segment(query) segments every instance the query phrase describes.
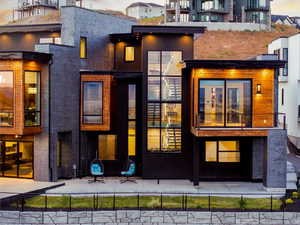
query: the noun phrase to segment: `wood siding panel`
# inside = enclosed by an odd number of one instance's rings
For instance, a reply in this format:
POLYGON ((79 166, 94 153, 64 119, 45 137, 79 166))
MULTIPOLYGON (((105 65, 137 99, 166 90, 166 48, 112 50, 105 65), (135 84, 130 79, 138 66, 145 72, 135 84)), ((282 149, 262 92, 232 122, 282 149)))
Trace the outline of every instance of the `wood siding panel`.
POLYGON ((111 102, 111 90, 112 76, 110 75, 90 75, 86 74, 81 76, 81 104, 80 111, 81 109, 80 116, 80 120, 81 125, 80 126, 82 131, 109 131, 111 128, 111 119, 110 114, 111 114, 110 110, 111 102), (90 81, 102 81, 103 83, 103 123, 99 125, 91 124, 83 124, 83 82, 87 82, 90 81))
MULTIPOLYGON (((198 113, 198 89, 199 79, 252 79, 252 128, 270 128, 274 127, 274 73, 274 69, 194 69, 192 72, 192 79, 194 102, 194 108, 193 119, 198 113), (262 94, 256 94, 256 90, 257 84, 261 84, 262 94)), ((194 126, 193 121, 190 125, 194 126)), ((244 131, 238 131, 241 132, 246 132, 244 131)))

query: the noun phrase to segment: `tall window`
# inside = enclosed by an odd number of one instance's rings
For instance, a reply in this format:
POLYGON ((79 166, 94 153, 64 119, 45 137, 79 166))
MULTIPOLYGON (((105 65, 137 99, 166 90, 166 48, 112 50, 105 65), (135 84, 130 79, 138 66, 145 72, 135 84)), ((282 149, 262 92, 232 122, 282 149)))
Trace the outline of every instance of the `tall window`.
POLYGON ((85 37, 80 37, 80 58, 83 59, 87 58, 87 38, 85 37))
POLYGON ((135 48, 131 46, 126 46, 125 49, 125 62, 133 62, 135 59, 135 48))
POLYGON ((83 118, 82 120, 83 124, 102 124, 103 122, 103 94, 102 92, 103 82, 84 82, 83 85, 83 118))
POLYGON ((281 75, 285 76, 288 76, 288 48, 283 48, 283 60, 287 61, 287 63, 286 63, 284 68, 283 69, 283 74, 281 75))
POLYGON ((199 80, 199 115, 198 122, 200 126, 207 127, 222 127, 226 126, 231 127, 247 127, 251 126, 251 80, 199 80))
POLYGON ((11 71, 0 71, 0 126, 3 127, 13 126, 14 120, 14 91, 13 76, 13 72, 11 71))
POLYGON ((24 102, 24 125, 29 127, 34 126, 40 126, 40 120, 41 122, 40 115, 40 72, 29 71, 25 71, 25 75, 24 102))
POLYGON ((281 105, 284 105, 284 88, 282 88, 281 91, 281 105))
POLYGON ((129 84, 128 87, 128 155, 131 156, 135 156, 136 154, 136 85, 134 84, 129 84))
POLYGON ((177 152, 181 151, 181 117, 182 95, 182 85, 181 68, 179 64, 182 58, 182 52, 178 51, 148 51, 148 101, 147 105, 148 145, 147 147, 148 151, 157 152, 177 152))

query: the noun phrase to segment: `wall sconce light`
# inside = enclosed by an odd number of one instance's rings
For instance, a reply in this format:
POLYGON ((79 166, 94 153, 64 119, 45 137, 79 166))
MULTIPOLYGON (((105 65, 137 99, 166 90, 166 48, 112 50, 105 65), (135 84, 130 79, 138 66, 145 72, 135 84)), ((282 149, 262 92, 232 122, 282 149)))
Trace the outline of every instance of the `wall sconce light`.
POLYGON ((261 94, 262 93, 261 88, 261 84, 257 84, 256 90, 256 94, 261 94))

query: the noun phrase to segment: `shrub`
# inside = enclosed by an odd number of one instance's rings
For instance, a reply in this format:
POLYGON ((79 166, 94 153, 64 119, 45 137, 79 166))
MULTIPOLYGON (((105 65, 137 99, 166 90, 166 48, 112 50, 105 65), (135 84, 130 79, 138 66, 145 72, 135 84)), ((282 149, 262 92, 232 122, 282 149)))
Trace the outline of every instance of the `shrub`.
POLYGON ((285 200, 285 203, 288 204, 293 204, 295 202, 290 198, 289 198, 285 200))

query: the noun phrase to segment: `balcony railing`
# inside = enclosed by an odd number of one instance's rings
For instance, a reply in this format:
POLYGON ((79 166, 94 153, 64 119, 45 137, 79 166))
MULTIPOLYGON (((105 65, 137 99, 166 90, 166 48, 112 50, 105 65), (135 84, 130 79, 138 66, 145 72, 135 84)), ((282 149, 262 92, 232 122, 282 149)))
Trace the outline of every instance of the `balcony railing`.
POLYGON ((45 6, 49 7, 58 8, 58 0, 20 0, 18 4, 18 9, 23 10, 24 10, 31 7, 40 6, 45 6))
MULTIPOLYGON (((180 5, 178 9, 180 10, 184 10, 189 11, 191 10, 190 6, 180 5)), ((167 10, 176 10, 177 8, 177 6, 175 5, 167 4, 166 7, 167 10)))
POLYGON ((200 129, 207 128, 242 128, 240 129, 247 128, 277 128, 286 129, 286 115, 283 113, 273 113, 259 114, 239 113, 233 112, 235 113, 200 113, 195 115, 194 122, 194 128, 200 129), (262 124, 267 123, 271 118, 273 126, 260 126, 262 127, 257 126, 253 127, 253 119, 261 121, 262 124))

